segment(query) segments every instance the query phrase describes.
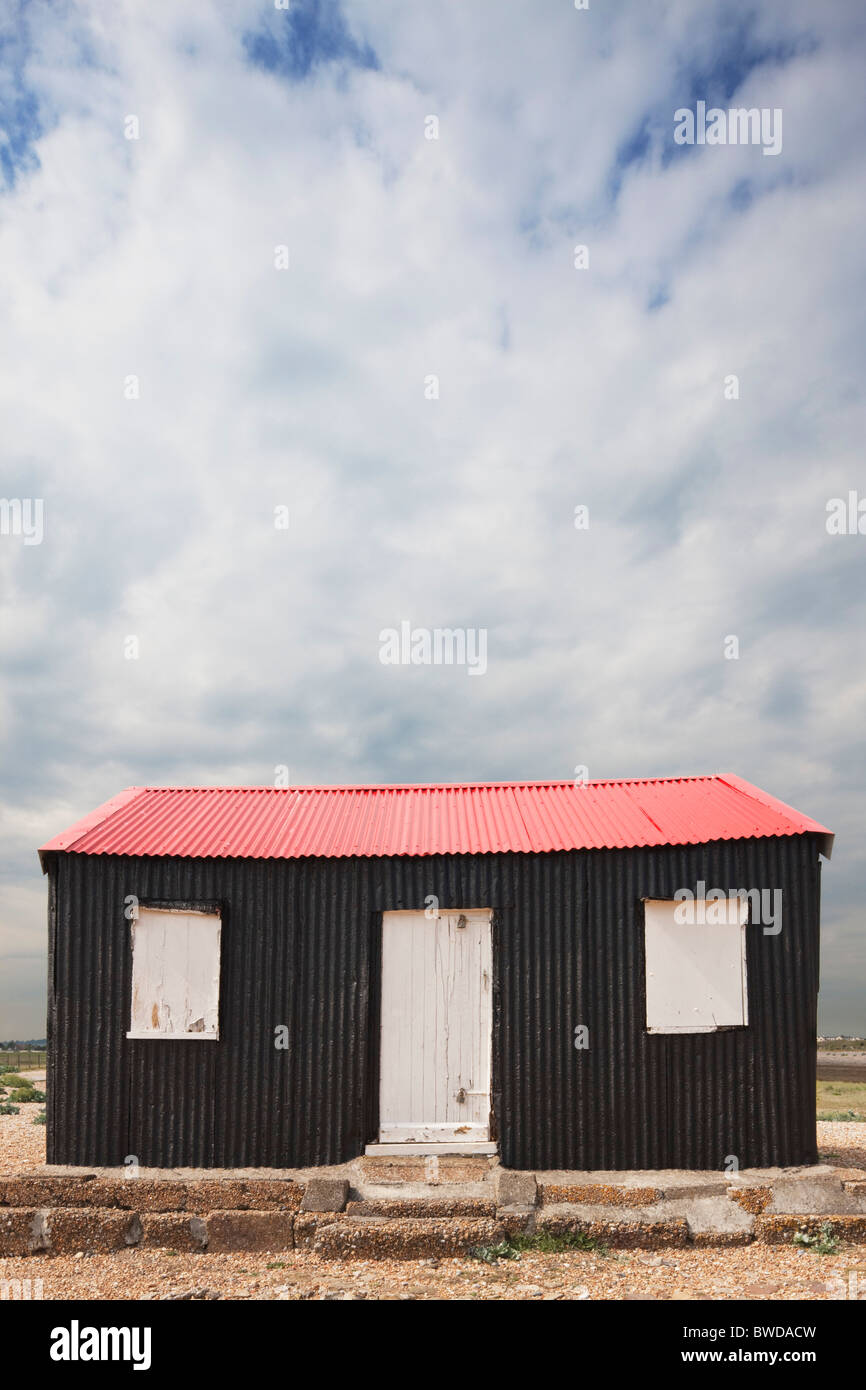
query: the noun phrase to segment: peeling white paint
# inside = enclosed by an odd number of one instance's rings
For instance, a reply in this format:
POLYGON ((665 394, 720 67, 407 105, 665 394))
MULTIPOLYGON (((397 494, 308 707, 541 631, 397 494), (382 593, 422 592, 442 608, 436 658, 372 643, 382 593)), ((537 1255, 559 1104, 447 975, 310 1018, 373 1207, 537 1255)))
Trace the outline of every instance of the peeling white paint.
POLYGON ((380 1141, 419 1143, 488 1141, 489 1137, 492 996, 491 910, 476 909, 441 913, 431 918, 423 912, 385 912, 383 918, 380 1141))
POLYGON ((130 1038, 168 1037, 213 1040, 218 1038, 221 919, 216 913, 142 907, 131 927, 133 959, 130 1038))

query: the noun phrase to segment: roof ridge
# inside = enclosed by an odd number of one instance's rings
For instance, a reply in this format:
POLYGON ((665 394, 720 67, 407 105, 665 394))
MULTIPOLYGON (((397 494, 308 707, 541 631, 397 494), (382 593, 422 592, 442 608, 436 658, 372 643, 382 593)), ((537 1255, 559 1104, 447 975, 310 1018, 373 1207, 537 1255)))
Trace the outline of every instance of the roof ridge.
MULTIPOLYGON (((296 783, 284 788, 251 784, 206 784, 202 785, 184 784, 143 785, 130 790, 145 792, 253 792, 257 793, 362 791, 367 792, 404 790, 450 790, 495 788, 544 787, 566 788, 578 785, 573 779, 495 780, 496 781, 374 783, 370 782, 348 783, 296 783)), ((682 775, 588 779, 579 786, 613 786, 705 781, 724 781, 727 774, 711 773, 682 775)))

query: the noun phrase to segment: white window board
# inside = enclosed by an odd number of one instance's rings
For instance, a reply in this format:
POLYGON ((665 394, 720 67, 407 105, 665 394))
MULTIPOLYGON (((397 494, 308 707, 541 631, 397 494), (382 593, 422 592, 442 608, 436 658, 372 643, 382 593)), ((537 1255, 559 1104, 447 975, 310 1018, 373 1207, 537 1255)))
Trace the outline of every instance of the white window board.
POLYGON ((685 905, 673 901, 645 900, 646 1023, 649 1033, 713 1032, 721 1028, 744 1026, 748 1023, 746 964, 746 924, 749 904, 737 898, 717 902, 701 900, 685 905), (688 921, 677 922, 674 911, 688 908, 688 921))
POLYGON ((132 921, 132 997, 129 1039, 165 1038, 199 1040, 217 1040, 218 1032, 221 919, 219 913, 191 910, 140 907, 136 921, 132 921))

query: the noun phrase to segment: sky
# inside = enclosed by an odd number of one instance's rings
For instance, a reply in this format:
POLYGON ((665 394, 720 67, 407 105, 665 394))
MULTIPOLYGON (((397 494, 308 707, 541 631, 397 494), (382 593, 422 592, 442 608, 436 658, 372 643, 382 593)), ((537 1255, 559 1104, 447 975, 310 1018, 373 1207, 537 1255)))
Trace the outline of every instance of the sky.
POLYGON ((403 0, 205 0, 191 7, 168 0, 7 0, 0 21, 0 493, 23 504, 0 533, 0 1038, 44 1035, 46 889, 36 847, 129 784, 233 784, 316 783, 495 780, 737 773, 836 831, 834 859, 823 867, 821 1031, 866 1034, 864 915, 866 727, 864 380, 865 10, 858 0, 588 0, 407 3, 403 0), (484 632, 486 666, 383 663, 385 630, 484 632), (677 143, 677 111, 755 107, 777 121, 782 143, 677 143))

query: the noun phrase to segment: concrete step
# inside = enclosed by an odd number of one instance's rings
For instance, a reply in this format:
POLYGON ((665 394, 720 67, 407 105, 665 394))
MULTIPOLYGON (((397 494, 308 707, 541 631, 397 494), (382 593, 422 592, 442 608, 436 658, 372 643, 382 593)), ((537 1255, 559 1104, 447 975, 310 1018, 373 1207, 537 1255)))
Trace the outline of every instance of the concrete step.
POLYGON ((471 1199, 456 1197, 423 1197, 351 1200, 346 1205, 346 1215, 357 1218, 380 1217, 412 1219, 433 1218, 493 1218, 496 1214, 496 1202, 492 1199, 471 1199))
POLYGON ((538 1188, 541 1205, 582 1204, 633 1207, 646 1207, 663 1199, 664 1191, 656 1187, 643 1187, 621 1184, 543 1184, 538 1188))
POLYGON ((203 1216, 178 1212, 133 1212, 117 1208, 75 1207, 42 1209, 6 1207, 0 1210, 0 1256, 51 1254, 98 1254, 135 1247, 172 1249, 179 1252, 282 1251, 294 1249, 294 1212, 273 1210, 242 1210, 212 1211, 203 1216))
POLYGON ((764 1214, 757 1217, 755 1224, 755 1238, 763 1244, 791 1244, 798 1231, 813 1236, 819 1236, 827 1229, 837 1241, 856 1243, 866 1243, 866 1215, 823 1213, 819 1215, 806 1216, 799 1214, 764 1214))
POLYGON ((497 1245, 512 1234, 578 1235, 596 1244, 616 1248, 658 1249, 688 1246, 720 1246, 751 1243, 791 1244, 798 1230, 816 1236, 828 1230, 841 1242, 866 1243, 866 1216, 843 1213, 812 1215, 765 1213, 750 1219, 749 1228, 733 1229, 725 1225, 696 1227, 683 1216, 658 1219, 636 1209, 613 1213, 609 1207, 503 1207, 488 1215, 410 1215, 369 1211, 367 1203, 351 1203, 354 1210, 343 1212, 299 1212, 275 1209, 213 1210, 205 1213, 132 1210, 115 1207, 0 1207, 0 1256, 103 1253, 135 1247, 171 1249, 179 1252, 304 1251, 330 1258, 410 1258, 466 1255, 476 1247, 497 1245))
POLYGON ((331 1220, 311 1215, 299 1215, 295 1221, 295 1247, 328 1258, 399 1259, 466 1255, 475 1248, 500 1244, 507 1236, 505 1225, 493 1218, 427 1218, 339 1216, 331 1220))
POLYGON ((250 1179, 202 1178, 187 1182, 170 1178, 107 1178, 91 1174, 78 1176, 17 1176, 0 1179, 0 1211, 7 1206, 114 1208, 127 1211, 174 1212, 202 1213, 214 1210, 300 1210, 305 1185, 290 1179, 250 1179))
POLYGON ((353 1164, 357 1174, 357 1184, 362 1187, 415 1184, 436 1186, 442 1184, 472 1186, 472 1196, 484 1194, 478 1188, 491 1182, 498 1167, 496 1158, 480 1155, 440 1155, 408 1154, 404 1155, 380 1156, 364 1155, 353 1164))

